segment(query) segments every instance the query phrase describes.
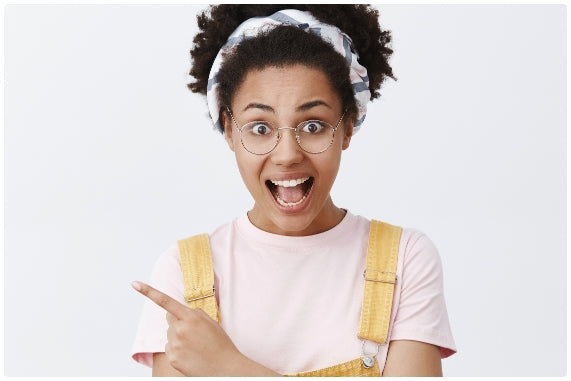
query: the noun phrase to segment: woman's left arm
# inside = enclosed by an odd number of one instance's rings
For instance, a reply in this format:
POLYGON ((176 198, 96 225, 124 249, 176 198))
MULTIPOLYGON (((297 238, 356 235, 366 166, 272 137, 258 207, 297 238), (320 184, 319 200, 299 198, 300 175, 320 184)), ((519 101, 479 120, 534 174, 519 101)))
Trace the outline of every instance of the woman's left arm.
POLYGON ((418 376, 429 376, 431 377, 442 376, 442 372, 440 348, 434 345, 422 342, 409 340, 398 340, 390 342, 386 362, 382 376, 407 376, 411 377, 418 376))
POLYGON ((408 230, 405 237, 405 250, 403 258, 402 271, 400 282, 398 303, 393 306, 396 312, 390 336, 390 341, 383 376, 442 376, 442 366, 441 359, 449 356, 456 351, 450 328, 444 295, 442 264, 436 248, 432 242, 423 234, 416 231, 408 230))

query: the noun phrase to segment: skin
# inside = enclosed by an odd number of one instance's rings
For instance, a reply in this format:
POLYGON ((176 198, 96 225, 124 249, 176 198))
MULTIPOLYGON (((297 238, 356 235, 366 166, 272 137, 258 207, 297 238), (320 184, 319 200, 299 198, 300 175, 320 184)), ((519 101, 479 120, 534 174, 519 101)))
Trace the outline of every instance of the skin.
MULTIPOLYGON (((279 374, 251 360, 239 352, 228 336, 217 323, 201 310, 189 308, 161 292, 142 282, 133 282, 133 288, 150 299, 167 312, 167 319, 169 326, 167 333, 168 342, 163 353, 155 353, 153 359, 153 376, 280 376, 279 374)), ((390 342, 383 376, 428 376, 433 377, 442 376, 440 352, 439 348, 433 345, 416 341, 399 340, 390 342)))
MULTIPOLYGON (((254 199, 254 206, 248 213, 250 221, 257 227, 270 233, 293 236, 312 235, 331 229, 343 219, 345 212, 333 204, 330 193, 339 168, 342 151, 349 147, 353 126, 351 120, 344 119, 329 149, 319 154, 308 154, 299 147, 292 130, 284 130, 281 140, 273 151, 265 155, 254 155, 244 149, 241 143, 239 130, 229 116, 224 113, 223 120, 226 139, 230 149, 234 152, 242 179, 254 199), (266 185, 266 180, 299 178, 309 176, 314 178, 312 193, 307 207, 300 213, 287 214, 275 207, 275 202, 266 185)), ((279 68, 273 67, 247 73, 243 82, 234 95, 231 107, 235 119, 239 127, 248 122, 258 120, 267 120, 278 126, 297 126, 300 122, 310 119, 323 120, 335 126, 343 113, 341 101, 323 72, 300 65, 279 68)))
POLYGON ((165 348, 165 353, 158 353, 154 355, 153 376, 277 376, 280 375, 254 362, 239 352, 230 339, 217 322, 212 319, 200 309, 191 309, 152 287, 141 282, 133 282, 133 288, 150 299, 167 312, 167 319, 169 326, 167 333, 168 342, 165 348))
MULTIPOLYGON (((253 155, 245 150, 240 141, 240 134, 229 115, 223 114, 222 118, 225 129, 225 137, 229 147, 234 153, 243 180, 254 200, 254 205, 248 213, 249 220, 260 229, 276 234, 295 236, 312 235, 331 229, 343 219, 345 211, 334 205, 329 195, 339 168, 342 151, 349 147, 353 126, 351 120, 343 120, 328 151, 318 154, 309 154, 300 149, 292 130, 285 130, 280 142, 273 151, 265 155, 253 155), (314 178, 313 188, 302 209, 293 213, 278 208, 266 184, 268 179, 281 180, 305 177, 310 176, 314 178)), ((167 311, 167 320, 169 327, 167 334, 168 342, 163 353, 154 353, 153 376, 280 376, 271 370, 253 361, 240 353, 220 325, 201 310, 191 309, 157 290, 141 282, 134 282, 132 287, 167 311)), ((244 80, 235 93, 230 107, 239 126, 254 120, 266 120, 280 127, 295 126, 306 119, 321 119, 335 126, 343 113, 340 98, 331 87, 325 73, 302 65, 294 65, 285 67, 269 67, 247 73, 244 80)), ((391 341, 383 376, 442 376, 439 348, 426 343, 402 340, 391 341)))

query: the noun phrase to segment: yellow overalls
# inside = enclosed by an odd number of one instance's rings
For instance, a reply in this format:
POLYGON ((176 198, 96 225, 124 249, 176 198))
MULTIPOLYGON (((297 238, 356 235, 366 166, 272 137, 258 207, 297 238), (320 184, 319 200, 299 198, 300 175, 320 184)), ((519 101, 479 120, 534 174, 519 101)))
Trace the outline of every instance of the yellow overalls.
MULTIPOLYGON (((397 259, 402 228, 378 221, 372 220, 370 226, 366 264, 364 275, 365 281, 359 330, 357 337, 375 342, 379 345, 387 344, 388 334, 396 275, 397 259)), ((201 308, 213 319, 220 322, 214 287, 214 276, 208 234, 202 234, 178 241, 180 259, 185 285, 185 299, 189 308, 201 308)), ((380 376, 380 370, 374 354, 367 354, 363 353, 362 357, 340 364, 321 369, 286 375, 290 376, 380 376)))

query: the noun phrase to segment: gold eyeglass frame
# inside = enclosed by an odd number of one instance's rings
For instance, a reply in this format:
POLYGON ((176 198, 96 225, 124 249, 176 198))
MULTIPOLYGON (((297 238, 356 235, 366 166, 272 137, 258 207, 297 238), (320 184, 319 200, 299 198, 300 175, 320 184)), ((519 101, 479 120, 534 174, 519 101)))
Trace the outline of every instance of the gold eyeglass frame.
MULTIPOLYGON (((225 107, 234 123, 234 124, 240 133, 240 140, 243 147, 246 151, 252 154, 257 155, 265 155, 273 151, 278 144, 281 137, 280 130, 285 130, 287 129, 294 130, 297 143, 300 148, 305 152, 311 154, 318 154, 326 151, 332 144, 335 138, 335 133, 339 126, 345 115, 347 110, 344 111, 341 116, 335 127, 334 127, 329 123, 325 121, 314 119, 307 120, 299 123, 297 127, 281 127, 276 129, 276 137, 275 144, 266 152, 262 153, 258 153, 250 151, 243 142, 243 138, 242 131, 245 126, 251 123, 257 121, 253 121, 246 123, 240 128, 234 117, 232 112, 229 107, 225 107), (316 152, 307 151, 307 150, 303 148, 300 142, 301 139, 298 133, 298 126, 311 121, 315 121, 323 123, 333 130, 331 140, 327 146, 327 147, 320 151, 316 152)), ((261 122, 270 123, 265 121, 258 121, 261 122)))

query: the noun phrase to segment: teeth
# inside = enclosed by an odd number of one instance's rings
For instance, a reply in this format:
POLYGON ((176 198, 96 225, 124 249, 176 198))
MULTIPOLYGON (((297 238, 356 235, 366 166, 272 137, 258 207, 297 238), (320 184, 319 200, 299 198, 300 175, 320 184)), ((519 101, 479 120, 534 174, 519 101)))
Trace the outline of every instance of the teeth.
POLYGON ((284 201, 277 195, 275 195, 277 200, 279 204, 283 206, 290 207, 298 205, 303 202, 306 198, 306 195, 303 196, 299 201, 292 203, 288 203, 284 201))
MULTIPOLYGON (((309 179, 309 177, 305 177, 305 178, 296 179, 280 181, 275 180, 271 180, 272 183, 277 186, 288 187, 293 187, 302 183, 303 183, 309 179)), ((283 203, 286 204, 288 203, 283 203)))

